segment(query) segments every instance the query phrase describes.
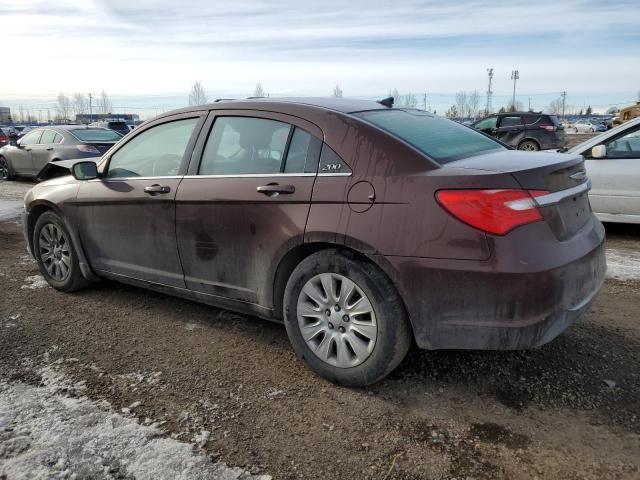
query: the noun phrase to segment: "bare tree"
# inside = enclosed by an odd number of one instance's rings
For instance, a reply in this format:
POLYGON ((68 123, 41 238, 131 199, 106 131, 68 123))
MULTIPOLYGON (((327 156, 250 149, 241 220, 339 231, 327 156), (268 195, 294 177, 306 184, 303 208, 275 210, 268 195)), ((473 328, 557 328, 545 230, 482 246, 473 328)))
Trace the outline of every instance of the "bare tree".
POLYGON ((97 100, 96 108, 98 113, 106 115, 112 113, 113 105, 107 93, 103 90, 97 100))
POLYGON ((85 95, 80 93, 74 93, 72 100, 72 108, 73 112, 77 115, 86 114, 88 110, 88 103, 87 99, 85 95))
POLYGON ((514 104, 513 101, 509 102, 508 106, 507 107, 507 111, 512 112, 521 111, 525 108, 524 107, 521 101, 516 100, 514 104))
POLYGON ((418 104, 418 99, 416 95, 412 94, 407 94, 402 96, 401 100, 401 104, 404 106, 411 108, 416 108, 418 104))
POLYGON ((343 91, 338 84, 334 87, 333 91, 333 95, 332 96, 336 98, 343 98, 343 91))
POLYGON ((71 102, 67 96, 60 92, 57 98, 57 102, 56 107, 57 115, 59 120, 69 120, 70 115, 71 111, 71 102))
POLYGON ((255 88, 253 95, 253 97, 265 97, 266 95, 266 93, 264 89, 260 83, 258 83, 255 88))
POLYGON ((558 98, 554 100, 552 100, 547 108, 547 113, 556 115, 562 113, 563 105, 563 101, 561 97, 558 98))
POLYGON ((189 106, 197 105, 201 105, 207 103, 207 96, 204 88, 200 82, 196 81, 193 85, 190 91, 189 96, 189 106))
POLYGON ((461 91, 455 94, 455 101, 456 111, 457 115, 463 117, 467 111, 468 97, 466 91, 461 91))
POLYGON ((480 99, 480 95, 478 91, 474 90, 469 96, 468 103, 469 109, 469 117, 476 118, 479 114, 480 99))
POLYGON ((451 119, 458 118, 458 111, 456 105, 452 105, 448 111, 446 113, 446 117, 451 119))

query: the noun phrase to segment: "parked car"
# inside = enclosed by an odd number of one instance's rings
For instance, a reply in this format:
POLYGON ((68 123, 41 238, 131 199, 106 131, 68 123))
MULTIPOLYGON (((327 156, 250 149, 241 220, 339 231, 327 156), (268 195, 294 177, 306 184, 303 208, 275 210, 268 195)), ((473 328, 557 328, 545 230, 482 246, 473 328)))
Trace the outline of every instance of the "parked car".
POLYGON ((138 127, 98 161, 59 162, 74 173, 35 185, 26 195, 23 222, 26 240, 44 278, 55 288, 69 293, 98 278, 109 278, 284 323, 295 352, 315 373, 344 386, 365 386, 382 378, 399 364, 412 342, 425 349, 521 349, 546 344, 575 322, 591 304, 605 274, 604 229, 590 211, 582 156, 514 151, 472 129, 420 110, 388 107, 391 103, 341 99, 262 100, 220 102, 166 113, 138 127))
POLYGON ((485 133, 495 137, 501 141, 520 150, 532 151, 563 148, 565 144, 565 136, 564 127, 559 123, 557 116, 531 112, 512 112, 492 115, 472 123, 472 127, 485 133))
POLYGON ((54 126, 34 129, 15 142, 7 144, 0 149, 0 179, 9 180, 17 176, 26 177, 36 177, 38 173, 48 162, 56 162, 69 159, 98 157, 104 153, 122 137, 118 133, 102 128, 89 128, 79 125, 71 125, 69 126, 54 126))
POLYGON ((12 132, 7 128, 2 127, 1 129, 0 127, 0 147, 4 146, 10 142, 10 137, 12 132))
POLYGON ((123 121, 100 121, 98 122, 94 122, 88 125, 91 127, 107 128, 117 132, 123 136, 129 134, 130 130, 129 126, 123 121))
POLYGON ((585 157, 586 171, 593 184, 590 197, 592 208, 598 218, 603 221, 626 223, 640 223, 640 118, 636 118, 582 143, 567 151, 571 154, 579 154, 585 157))
POLYGON ((573 122, 570 128, 576 132, 574 133, 593 133, 597 131, 605 131, 607 127, 592 121, 583 119, 580 119, 574 122, 573 122))

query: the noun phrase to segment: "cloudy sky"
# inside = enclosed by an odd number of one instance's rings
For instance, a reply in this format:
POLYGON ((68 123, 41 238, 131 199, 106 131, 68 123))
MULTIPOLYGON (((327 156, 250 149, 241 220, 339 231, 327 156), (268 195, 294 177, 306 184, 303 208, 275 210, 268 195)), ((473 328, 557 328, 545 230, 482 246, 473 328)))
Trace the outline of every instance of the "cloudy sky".
POLYGON ((195 80, 200 80, 211 97, 249 95, 259 81, 271 95, 328 95, 338 82, 347 96, 380 96, 397 87, 401 92, 428 93, 430 102, 448 104, 457 90, 486 92, 486 67, 494 67, 494 103, 506 103, 511 94, 510 70, 519 69, 518 98, 526 105, 529 96, 536 106, 567 89, 569 102, 600 104, 634 101, 640 88, 640 6, 637 0, 536 0, 531 2, 474 0, 441 1, 307 0, 191 0, 186 2, 173 0, 0 0, 0 40, 7 53, 0 76, 0 102, 6 104, 25 103, 34 108, 42 107, 58 93, 109 91, 117 106, 174 108, 186 102, 186 94, 195 80))

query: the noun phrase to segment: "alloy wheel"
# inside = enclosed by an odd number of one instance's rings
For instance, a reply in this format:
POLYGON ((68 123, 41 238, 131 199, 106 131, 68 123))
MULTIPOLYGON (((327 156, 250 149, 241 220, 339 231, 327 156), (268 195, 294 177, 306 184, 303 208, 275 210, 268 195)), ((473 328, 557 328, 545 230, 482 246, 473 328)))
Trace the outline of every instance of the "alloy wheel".
POLYGON ((71 262, 68 239, 60 227, 52 223, 47 223, 41 229, 38 240, 40 259, 48 274, 56 281, 63 281, 68 277, 71 267, 71 262))
POLYGON ((537 151, 536 145, 531 142, 524 142, 519 148, 519 150, 524 151, 537 151))
POLYGON ((9 177, 9 170, 8 165, 5 159, 4 158, 0 158, 0 178, 4 180, 8 179, 9 177))
POLYGON ((303 338, 315 355, 326 363, 341 368, 350 368, 361 364, 370 356, 376 343, 378 333, 375 313, 371 302, 362 289, 349 279, 336 273, 321 273, 308 280, 300 293, 297 304, 297 315, 298 325, 303 338))

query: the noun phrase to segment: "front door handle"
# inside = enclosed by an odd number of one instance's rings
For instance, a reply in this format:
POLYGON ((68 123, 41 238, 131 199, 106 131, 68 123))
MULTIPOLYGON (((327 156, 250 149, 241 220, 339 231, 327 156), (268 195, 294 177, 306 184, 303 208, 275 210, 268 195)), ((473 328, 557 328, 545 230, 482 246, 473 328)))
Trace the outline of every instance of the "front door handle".
POLYGON ((170 187, 168 186, 162 186, 155 184, 144 188, 144 192, 150 194, 154 195, 155 194, 166 194, 170 192, 170 187))
POLYGON ((257 192, 262 193, 268 196, 275 196, 279 194, 291 194, 295 192, 295 186, 291 185, 280 185, 276 183, 270 183, 270 184, 259 186, 257 188, 257 192))

